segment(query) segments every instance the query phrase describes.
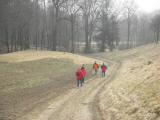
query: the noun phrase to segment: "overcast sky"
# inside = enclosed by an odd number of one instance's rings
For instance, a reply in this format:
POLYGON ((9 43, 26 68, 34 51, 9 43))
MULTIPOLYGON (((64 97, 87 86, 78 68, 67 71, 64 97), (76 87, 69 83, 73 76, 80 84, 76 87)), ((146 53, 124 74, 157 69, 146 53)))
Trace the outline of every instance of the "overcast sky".
POLYGON ((150 13, 156 10, 160 9, 160 0, 135 0, 135 1, 140 9, 141 10, 145 11, 146 12, 150 13))

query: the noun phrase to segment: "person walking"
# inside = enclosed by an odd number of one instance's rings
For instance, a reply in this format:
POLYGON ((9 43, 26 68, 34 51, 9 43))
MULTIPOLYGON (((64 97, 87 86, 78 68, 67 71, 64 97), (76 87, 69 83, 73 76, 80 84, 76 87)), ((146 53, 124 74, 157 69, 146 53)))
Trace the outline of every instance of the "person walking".
POLYGON ((97 74, 99 68, 99 66, 96 62, 95 60, 95 63, 93 65, 94 75, 98 75, 97 74))
POLYGON ((84 83, 86 75, 86 71, 84 63, 81 68, 82 74, 83 74, 82 83, 84 83))
POLYGON ((103 77, 107 76, 106 75, 107 66, 103 63, 101 66, 102 76, 103 77))
POLYGON ((83 85, 82 81, 83 75, 82 71, 79 67, 76 72, 77 85, 77 87, 81 87, 80 86, 82 87, 83 85))

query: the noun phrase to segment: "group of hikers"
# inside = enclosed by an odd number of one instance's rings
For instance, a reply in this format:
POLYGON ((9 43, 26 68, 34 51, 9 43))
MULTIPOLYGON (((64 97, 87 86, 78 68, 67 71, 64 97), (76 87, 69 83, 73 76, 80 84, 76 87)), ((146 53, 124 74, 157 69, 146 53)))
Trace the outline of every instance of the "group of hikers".
MULTIPOLYGON (((85 65, 84 64, 79 68, 78 69, 76 72, 77 83, 77 87, 81 87, 80 86, 82 87, 84 82, 85 82, 87 72, 85 68, 85 65)), ((95 61, 93 65, 93 71, 94 73, 92 74, 97 75, 98 71, 100 67, 100 65, 95 61)), ((106 74, 107 66, 103 63, 101 66, 101 68, 102 78, 106 76, 106 74)))

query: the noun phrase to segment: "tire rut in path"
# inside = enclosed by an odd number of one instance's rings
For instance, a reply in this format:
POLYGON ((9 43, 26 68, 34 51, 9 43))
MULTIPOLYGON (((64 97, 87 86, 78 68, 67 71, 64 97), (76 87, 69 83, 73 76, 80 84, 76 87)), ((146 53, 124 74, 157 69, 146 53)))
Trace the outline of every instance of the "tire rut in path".
MULTIPOLYGON (((82 88, 77 88, 73 89, 65 95, 61 96, 60 96, 46 109, 38 116, 33 118, 28 118, 28 120, 93 120, 94 115, 93 117, 94 110, 93 112, 92 106, 94 102, 94 98, 100 89, 106 81, 105 80, 100 78, 96 78, 95 80, 91 80, 86 83, 82 88)), ((100 119, 95 119, 98 120, 100 119)))
POLYGON ((49 120, 92 120, 93 118, 93 114, 92 116, 93 111, 94 110, 90 109, 93 104, 94 100, 94 98, 101 87, 104 83, 105 81, 102 79, 96 79, 96 81, 90 81, 90 83, 79 89, 76 89, 77 92, 73 96, 68 99, 66 103, 63 104, 63 107, 58 110, 54 113, 52 115, 49 120))

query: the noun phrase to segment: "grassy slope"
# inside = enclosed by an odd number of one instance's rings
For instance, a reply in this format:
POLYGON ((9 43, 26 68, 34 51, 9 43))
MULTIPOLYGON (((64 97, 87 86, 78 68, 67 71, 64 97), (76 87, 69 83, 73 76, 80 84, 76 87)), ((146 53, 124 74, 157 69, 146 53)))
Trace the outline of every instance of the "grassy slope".
MULTIPOLYGON (((119 61, 120 59, 122 62, 122 66, 114 81, 110 84, 106 86, 105 91, 101 94, 100 103, 100 107, 102 111, 103 115, 103 117, 107 120, 141 120, 158 120, 160 116, 160 62, 160 56, 159 52, 160 50, 160 46, 150 45, 148 45, 148 46, 135 49, 128 51, 118 52, 119 58, 114 55, 118 53, 116 53, 112 56, 111 52, 110 55, 110 59, 119 61), (134 58, 132 55, 134 52, 134 58)), ((108 58, 108 55, 104 56, 108 58)))
POLYGON ((149 50, 155 49, 153 48, 157 45, 145 45, 147 46, 143 46, 133 49, 118 51, 108 52, 104 53, 100 53, 99 55, 99 53, 96 55, 110 60, 117 61, 117 62, 125 60, 127 58, 133 58, 146 53, 146 51, 151 51, 149 50))
POLYGON ((0 84, 0 91, 7 92, 9 92, 18 89, 30 88, 42 85, 52 81, 57 78, 62 76, 64 74, 68 74, 72 73, 68 71, 72 71, 76 69, 76 65, 71 62, 72 61, 61 59, 41 59, 43 60, 30 61, 26 62, 14 63, 0 63, 0 77, 1 75, 0 84))
POLYGON ((19 62, 30 61, 42 59, 48 58, 63 59, 68 59, 72 60, 75 64, 80 64, 78 65, 85 64, 89 64, 93 62, 94 60, 94 59, 78 55, 64 52, 58 52, 46 51, 42 51, 26 50, 28 51, 18 52, 12 53, 1 55, 0 56, 0 62, 19 62))
POLYGON ((0 55, 0 111, 0 120, 6 120, 10 119, 13 120, 34 108, 34 107, 39 106, 39 104, 49 100, 50 98, 54 98, 68 90, 69 88, 73 88, 75 85, 75 71, 79 65, 83 63, 87 64, 87 69, 90 70, 91 68, 90 64, 94 62, 94 59, 73 55, 68 53, 52 52, 42 51, 44 52, 36 51, 23 51, 25 52, 20 52, 2 55, 0 55))

